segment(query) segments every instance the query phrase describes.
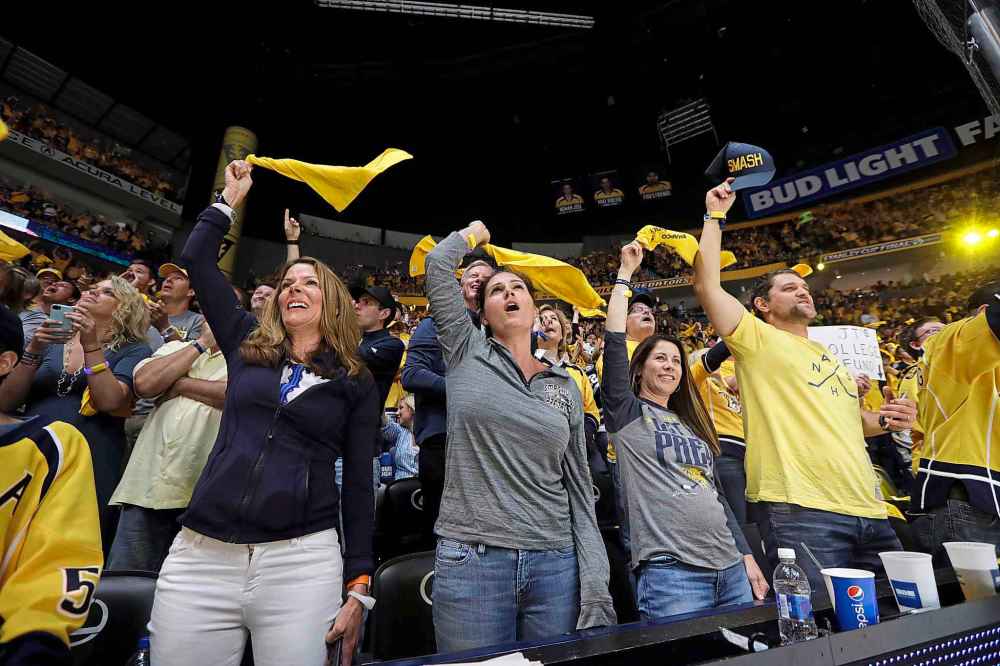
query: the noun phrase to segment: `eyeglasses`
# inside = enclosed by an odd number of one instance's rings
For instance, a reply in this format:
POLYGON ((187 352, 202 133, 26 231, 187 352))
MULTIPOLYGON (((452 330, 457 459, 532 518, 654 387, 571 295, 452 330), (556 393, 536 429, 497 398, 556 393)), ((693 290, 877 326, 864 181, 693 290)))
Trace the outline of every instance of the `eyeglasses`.
POLYGON ((647 306, 641 305, 635 305, 630 309, 629 314, 653 314, 653 310, 647 306))

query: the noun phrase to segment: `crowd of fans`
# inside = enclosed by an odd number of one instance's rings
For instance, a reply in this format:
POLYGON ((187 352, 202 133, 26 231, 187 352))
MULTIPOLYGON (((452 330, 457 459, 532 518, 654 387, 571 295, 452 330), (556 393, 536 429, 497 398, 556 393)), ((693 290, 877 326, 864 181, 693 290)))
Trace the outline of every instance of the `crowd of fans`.
POLYGON ((51 196, 30 186, 14 183, 0 176, 0 209, 48 226, 57 231, 89 241, 108 248, 126 256, 145 253, 150 247, 145 233, 123 221, 108 220, 102 215, 95 215, 88 211, 74 211, 51 196))
MULTIPOLYGON (((376 563, 376 488, 416 474, 423 492, 423 535, 436 546, 433 615, 438 650, 456 651, 763 599, 770 589, 760 565, 775 565, 777 548, 820 547, 830 566, 880 567, 877 552, 903 548, 883 498, 873 491, 874 469, 860 442, 908 435, 927 414, 910 395, 867 402, 873 388, 806 336, 810 324, 854 324, 878 329, 887 356, 900 346, 910 351, 897 375, 917 367, 913 328, 928 317, 940 318, 939 340, 950 340, 963 326, 996 337, 1000 305, 977 297, 1000 273, 996 268, 814 295, 795 271, 779 271, 758 279, 744 304, 720 288, 718 218, 706 218, 695 292, 699 303, 667 307, 633 283, 679 272, 674 254, 644 252, 637 242, 579 260, 596 287, 614 282, 606 320, 580 320, 567 310, 536 304, 527 277, 497 268, 469 252, 491 239, 481 221, 448 236, 426 257, 426 279, 410 281, 403 263, 334 269, 299 255, 299 223, 286 219, 287 261, 247 299, 216 265, 233 213, 252 187, 248 163, 230 163, 221 200, 201 213, 177 263, 135 260, 120 275, 88 270, 71 252, 35 245, 19 266, 0 266, 0 409, 23 419, 26 431, 53 420, 76 426, 63 438, 75 448, 90 446, 93 465, 79 465, 79 531, 62 534, 69 543, 31 546, 63 549, 74 571, 100 571, 104 559, 93 543, 100 537, 109 569, 160 571, 149 627, 154 661, 165 666, 239 658, 250 634, 257 663, 323 663, 330 645, 342 639, 345 665, 358 644, 376 563), (752 519, 766 527, 767 562, 757 562, 742 527, 752 519), (419 288, 428 295, 431 317, 401 306, 393 295, 419 288), (872 527, 863 544, 850 528, 860 516, 872 527), (399 425, 388 424, 385 411, 399 407, 399 425), (612 500, 596 509, 594 486, 612 500), (794 405, 769 403, 776 394, 794 405), (770 473, 794 480, 783 486, 770 473)), ((929 189, 867 204, 839 204, 814 208, 809 219, 724 236, 744 265, 815 256, 816 251, 935 230, 990 203, 995 187, 974 176, 952 186, 979 188, 977 197, 929 189)), ((68 632, 83 618, 63 619, 53 631, 57 644, 24 634, 13 649, 64 651, 68 632)), ((708 192, 706 207, 724 216, 736 197, 725 184, 708 192)), ((824 593, 817 567, 801 560, 816 594, 824 593)), ((32 587, 42 608, 58 582, 32 587)), ((918 544, 941 559, 938 536, 918 544)), ((983 345, 981 362, 988 370, 997 346, 983 345)), ((15 204, 37 216, 31 195, 15 204)), ((60 484, 46 502, 66 501, 60 484)), ((954 388, 941 400, 960 401, 962 389, 954 388)), ((914 521, 941 507, 927 503, 914 521)), ((954 501, 983 503, 972 492, 954 501)))
POLYGON ((82 136, 72 127, 62 122, 43 104, 27 104, 15 96, 9 96, 4 99, 1 107, 3 120, 11 129, 45 142, 55 148, 114 174, 151 192, 157 193, 176 202, 181 194, 176 175, 164 169, 155 169, 140 163, 130 157, 131 150, 107 138, 100 138, 95 134, 86 137, 82 136))
MULTIPOLYGON (((793 264, 812 259, 820 254, 946 230, 954 225, 990 217, 1000 203, 1000 183, 994 170, 989 169, 938 184, 867 202, 851 200, 818 205, 794 220, 726 231, 723 237, 723 248, 735 253, 737 263, 731 269, 747 268, 778 262, 793 264)), ((611 286, 617 266, 617 248, 596 251, 568 260, 582 270, 594 286, 611 286)), ((639 282, 692 274, 691 269, 675 254, 662 247, 647 255, 639 273, 639 282)), ((690 223, 677 227, 688 228, 690 223)))

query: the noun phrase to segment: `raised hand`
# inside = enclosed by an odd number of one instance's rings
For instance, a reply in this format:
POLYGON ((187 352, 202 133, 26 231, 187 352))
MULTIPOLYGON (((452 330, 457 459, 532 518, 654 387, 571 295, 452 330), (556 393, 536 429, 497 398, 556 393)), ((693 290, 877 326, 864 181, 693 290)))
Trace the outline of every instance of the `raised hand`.
POLYGON ((724 182, 708 191, 705 198, 706 212, 720 212, 725 213, 729 211, 736 199, 736 195, 729 185, 736 179, 732 178, 727 178, 724 182))
POLYGON ((468 238, 467 234, 471 234, 474 236, 476 243, 476 247, 479 247, 489 243, 491 239, 491 235, 488 229, 482 221, 477 220, 470 223, 466 230, 462 233, 468 238))
POLYGON ((72 338, 73 332, 64 330, 59 320, 46 319, 36 331, 32 339, 26 347, 26 351, 38 354, 43 353, 51 344, 64 344, 72 338))
POLYGON ((85 350, 94 348, 100 346, 99 334, 96 322, 90 314, 86 302, 82 301, 76 305, 75 309, 65 315, 67 319, 73 321, 73 333, 79 333, 81 344, 85 350))
POLYGON ((294 217, 290 217, 290 212, 287 207, 284 211, 284 229, 286 240, 291 241, 296 241, 300 238, 301 230, 300 224, 294 217))
POLYGON ((235 208, 239 207, 253 184, 251 176, 252 165, 243 160, 234 160, 227 165, 225 172, 225 187, 223 191, 223 196, 226 201, 231 207, 235 208))
POLYGON ((640 266, 643 258, 644 252, 642 245, 638 241, 634 241, 622 247, 621 252, 621 265, 619 274, 626 274, 630 277, 640 266))

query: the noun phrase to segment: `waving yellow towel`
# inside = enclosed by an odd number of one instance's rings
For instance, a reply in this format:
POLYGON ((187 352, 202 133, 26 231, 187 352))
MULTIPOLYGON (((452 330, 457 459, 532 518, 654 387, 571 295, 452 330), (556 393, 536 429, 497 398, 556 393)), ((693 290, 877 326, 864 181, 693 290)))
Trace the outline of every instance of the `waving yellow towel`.
MULTIPOLYGON (((665 245, 675 251, 689 266, 693 266, 695 258, 699 249, 698 240, 693 236, 684 232, 679 232, 661 228, 653 225, 647 225, 637 233, 636 239, 646 250, 651 251, 660 245, 665 245)), ((725 268, 737 262, 735 256, 731 251, 722 251, 720 255, 720 268, 725 268)))
POLYGON ((276 159, 249 154, 245 160, 253 165, 273 170, 286 177, 306 183, 310 187, 339 212, 345 209, 370 182, 373 178, 387 169, 404 160, 412 159, 412 155, 403 150, 389 148, 365 166, 353 167, 311 164, 292 159, 276 159))

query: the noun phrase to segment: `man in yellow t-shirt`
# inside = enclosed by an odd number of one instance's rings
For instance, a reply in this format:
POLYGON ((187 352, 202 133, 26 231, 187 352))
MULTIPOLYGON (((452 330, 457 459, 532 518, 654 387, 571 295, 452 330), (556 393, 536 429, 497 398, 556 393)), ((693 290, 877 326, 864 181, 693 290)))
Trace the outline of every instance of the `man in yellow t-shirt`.
POLYGON ((808 325, 817 314, 807 283, 793 269, 772 272, 757 281, 750 302, 759 319, 720 286, 721 225, 736 196, 728 180, 706 194, 706 214, 696 263, 695 291, 712 324, 733 354, 745 412, 747 497, 762 534, 769 559, 776 565, 778 548, 794 548, 815 592, 826 589, 820 572, 800 546, 806 543, 824 567, 855 567, 876 571, 882 567, 878 552, 902 549, 878 492, 878 482, 866 451, 864 437, 912 427, 917 411, 912 401, 899 398, 887 402, 876 412, 862 411, 855 380, 826 347, 808 338, 808 325))
POLYGON ((1000 393, 1000 281, 978 289, 970 299, 969 308, 973 315, 943 327, 925 339, 916 377, 918 387, 918 425, 924 436, 920 450, 916 482, 912 499, 913 525, 915 536, 922 549, 933 554, 936 566, 948 564, 942 543, 950 541, 973 541, 1000 546, 1000 393))

